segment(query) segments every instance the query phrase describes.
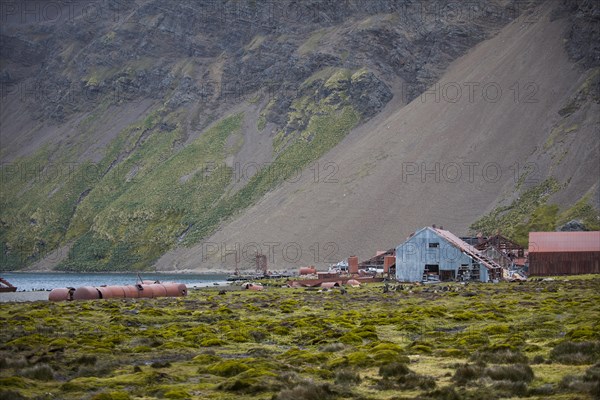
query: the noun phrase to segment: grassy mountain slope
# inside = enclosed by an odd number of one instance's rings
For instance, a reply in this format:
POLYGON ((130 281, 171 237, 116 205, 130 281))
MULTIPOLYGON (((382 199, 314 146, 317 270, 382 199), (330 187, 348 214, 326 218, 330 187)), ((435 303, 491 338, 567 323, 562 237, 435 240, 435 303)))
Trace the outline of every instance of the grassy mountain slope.
MULTIPOLYGON (((310 170, 305 170, 301 180, 278 188, 240 217, 197 246, 168 252, 156 265, 163 268, 193 268, 208 265, 231 265, 234 259, 226 252, 237 244, 243 249, 250 243, 260 243, 265 252, 272 249, 271 257, 275 266, 332 263, 353 253, 368 258, 378 249, 386 249, 399 243, 409 234, 423 225, 435 223, 462 234, 485 213, 491 212, 501 216, 511 209, 519 211, 492 225, 475 224, 474 228, 501 229, 514 233, 514 225, 525 224, 539 206, 548 203, 559 205, 564 218, 573 215, 575 203, 582 198, 586 217, 593 227, 598 225, 598 199, 599 143, 598 139, 598 97, 571 107, 598 87, 597 70, 586 70, 572 63, 561 44, 568 26, 566 19, 555 19, 551 4, 544 4, 531 15, 524 15, 503 29, 497 36, 478 45, 451 65, 439 82, 404 108, 391 101, 384 111, 366 124, 356 129, 339 145, 328 153, 310 170), (335 173, 330 180, 314 180, 314 168, 335 173), (460 98, 453 91, 457 87, 463 91, 460 98), (471 99, 468 88, 473 88, 471 99)), ((251 256, 244 261, 250 266, 251 256)))
POLYGON ((367 257, 377 248, 393 246, 418 226, 436 222, 462 233, 472 222, 486 230, 499 225, 524 232, 529 217, 547 200, 561 205, 553 217, 557 222, 571 216, 595 223, 598 189, 593 174, 597 152, 598 71, 594 48, 583 46, 594 29, 573 29, 579 23, 592 26, 585 0, 578 8, 495 1, 468 13, 453 2, 398 3, 394 1, 307 2, 300 5, 253 2, 168 2, 141 0, 130 4, 107 1, 100 18, 92 18, 77 7, 59 21, 20 20, 18 14, 10 15, 0 31, 0 77, 3 88, 0 143, 2 186, 0 194, 0 269, 53 268, 68 270, 212 269, 234 266, 236 251, 248 267, 256 251, 271 252, 271 263, 279 267, 330 263, 354 253, 367 257), (512 202, 523 192, 544 182, 554 182, 552 191, 523 206, 512 202), (505 224, 506 208, 524 210, 505 224), (452 175, 458 165, 461 177, 452 175), (496 167, 502 177, 492 177, 496 167))

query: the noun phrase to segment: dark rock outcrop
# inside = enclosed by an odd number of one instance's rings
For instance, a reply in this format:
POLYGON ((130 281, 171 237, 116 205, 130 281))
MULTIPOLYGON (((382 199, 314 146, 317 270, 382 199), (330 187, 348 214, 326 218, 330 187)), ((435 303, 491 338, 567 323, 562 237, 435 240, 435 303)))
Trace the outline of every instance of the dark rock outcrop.
POLYGON ((588 230, 582 222, 578 220, 571 220, 558 228, 558 231, 564 232, 581 231, 588 231, 588 230))

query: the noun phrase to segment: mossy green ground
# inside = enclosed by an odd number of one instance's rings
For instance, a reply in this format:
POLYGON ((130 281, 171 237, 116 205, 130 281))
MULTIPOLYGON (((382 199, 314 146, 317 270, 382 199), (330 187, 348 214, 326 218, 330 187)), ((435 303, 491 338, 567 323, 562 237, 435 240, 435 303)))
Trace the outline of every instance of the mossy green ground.
POLYGON ((194 291, 184 298, 124 299, 54 303, 5 303, 0 306, 0 399, 237 399, 241 398, 286 399, 395 399, 524 398, 539 399, 596 398, 600 389, 600 276, 587 276, 515 283, 421 286, 407 285, 385 294, 381 284, 325 292, 267 286, 263 292, 234 289, 222 294, 210 289, 194 291))

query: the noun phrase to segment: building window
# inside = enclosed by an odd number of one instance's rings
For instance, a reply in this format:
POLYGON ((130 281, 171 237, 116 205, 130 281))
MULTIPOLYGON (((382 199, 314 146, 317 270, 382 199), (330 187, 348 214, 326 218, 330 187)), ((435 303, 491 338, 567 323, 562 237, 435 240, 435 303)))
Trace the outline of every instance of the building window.
POLYGON ((427 264, 426 263, 424 272, 427 274, 439 274, 439 265, 435 265, 427 264))
POLYGON ((429 243, 428 246, 430 248, 437 248, 439 247, 439 243, 429 243))

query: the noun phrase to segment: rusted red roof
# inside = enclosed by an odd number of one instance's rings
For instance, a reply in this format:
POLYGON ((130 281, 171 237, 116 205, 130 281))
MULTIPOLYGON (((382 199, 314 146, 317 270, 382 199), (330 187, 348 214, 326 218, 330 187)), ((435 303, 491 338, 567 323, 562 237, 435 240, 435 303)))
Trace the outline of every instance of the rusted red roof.
POLYGON ((594 231, 590 232, 529 232, 529 252, 579 252, 600 251, 600 231, 594 231))

